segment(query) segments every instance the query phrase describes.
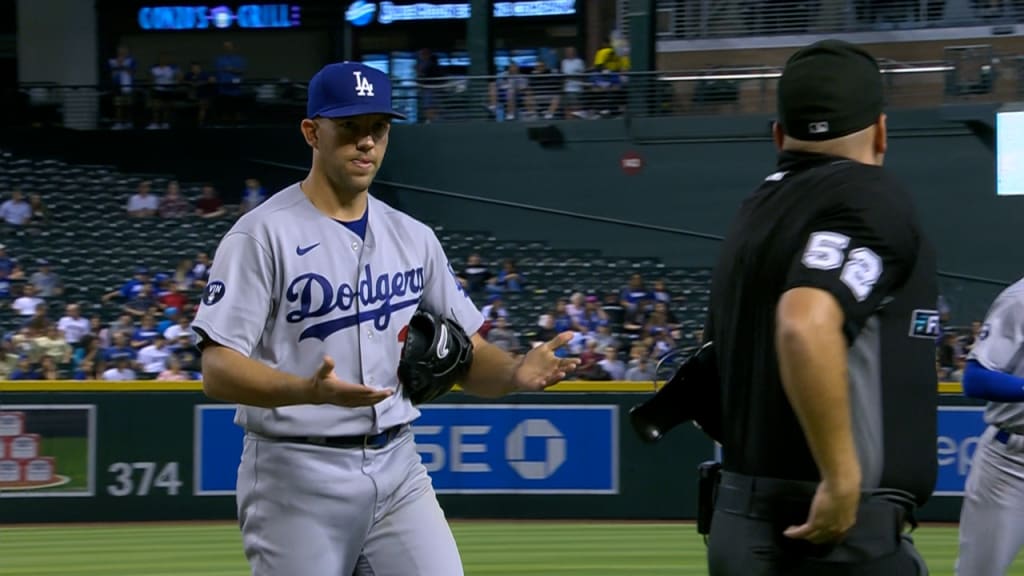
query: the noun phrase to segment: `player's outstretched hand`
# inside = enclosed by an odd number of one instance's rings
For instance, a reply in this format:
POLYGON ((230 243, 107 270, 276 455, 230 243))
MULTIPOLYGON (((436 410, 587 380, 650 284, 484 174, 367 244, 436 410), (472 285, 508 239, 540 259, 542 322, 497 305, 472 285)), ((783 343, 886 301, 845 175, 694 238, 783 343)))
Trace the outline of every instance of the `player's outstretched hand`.
POLYGON ((515 378, 518 390, 527 391, 540 391, 560 381, 577 368, 580 361, 576 358, 560 358, 554 353, 570 342, 575 334, 571 331, 566 331, 547 342, 537 346, 528 352, 516 371, 515 378))
POLYGON ((334 373, 335 364, 331 357, 325 356, 323 362, 311 380, 310 386, 313 392, 314 404, 331 404, 348 407, 364 407, 376 404, 392 395, 392 390, 375 388, 341 381, 334 373))
POLYGON ((834 485, 824 481, 819 484, 812 502, 807 521, 803 525, 790 527, 784 531, 784 535, 790 538, 807 540, 815 544, 828 544, 840 541, 855 523, 860 496, 860 483, 843 486, 834 485))

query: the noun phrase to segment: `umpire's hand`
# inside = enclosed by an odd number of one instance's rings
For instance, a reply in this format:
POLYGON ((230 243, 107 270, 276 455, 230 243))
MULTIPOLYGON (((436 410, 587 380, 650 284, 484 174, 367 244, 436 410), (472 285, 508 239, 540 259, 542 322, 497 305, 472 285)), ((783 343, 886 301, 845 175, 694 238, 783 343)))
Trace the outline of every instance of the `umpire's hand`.
POLYGON ((855 523, 860 496, 860 482, 834 482, 824 481, 819 484, 812 502, 807 521, 799 526, 792 526, 784 531, 784 535, 790 538, 807 540, 815 544, 826 544, 840 541, 855 523))

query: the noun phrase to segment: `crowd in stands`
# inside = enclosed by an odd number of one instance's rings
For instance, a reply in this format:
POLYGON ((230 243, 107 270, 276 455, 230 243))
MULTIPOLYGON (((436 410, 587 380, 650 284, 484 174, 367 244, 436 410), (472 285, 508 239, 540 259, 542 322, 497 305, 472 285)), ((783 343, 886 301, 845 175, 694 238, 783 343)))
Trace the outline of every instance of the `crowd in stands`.
MULTIPOLYGON (((151 270, 140 263, 122 285, 98 296, 98 302, 77 302, 65 298, 65 280, 49 260, 21 261, 0 243, 0 307, 17 318, 0 342, 0 379, 190 380, 199 378, 200 365, 189 324, 212 265, 210 254, 202 252, 169 270, 151 270), (101 309, 108 314, 86 312, 101 309)), ((660 361, 682 359, 704 342, 702 329, 684 329, 676 313, 686 302, 685 295, 669 293, 663 280, 646 278, 635 272, 619 290, 602 293, 579 287, 579 291, 557 298, 536 318, 512 318, 507 303, 523 293, 539 289, 511 258, 489 263, 480 253, 470 254, 456 275, 469 295, 480 305, 485 321, 479 332, 489 341, 512 353, 522 353, 568 329, 577 334, 562 353, 580 357, 581 366, 573 378, 585 380, 663 381, 671 375, 672 361, 658 371, 660 361)), ((153 194, 151 181, 140 181, 136 192, 127 199, 125 216, 133 219, 234 218, 266 200, 266 193, 258 179, 247 179, 239 206, 224 206, 213 187, 205 184, 196 199, 185 198, 177 181, 168 181, 162 195, 153 194)), ((981 326, 979 321, 963 332, 949 326, 948 311, 943 313, 942 331, 937 342, 936 367, 941 381, 958 380, 981 326)), ((0 206, 4 229, 26 229, 50 217, 37 194, 26 200, 24 193, 15 190, 0 206)))

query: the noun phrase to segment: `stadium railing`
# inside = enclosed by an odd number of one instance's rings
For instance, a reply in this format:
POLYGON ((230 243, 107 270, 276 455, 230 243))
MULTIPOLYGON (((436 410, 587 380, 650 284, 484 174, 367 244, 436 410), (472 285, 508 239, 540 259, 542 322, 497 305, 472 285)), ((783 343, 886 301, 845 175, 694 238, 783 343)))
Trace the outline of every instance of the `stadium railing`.
MULTIPOLYGON (((1010 28, 1024 19, 1024 3, 1013 1, 994 2, 969 0, 954 3, 941 0, 657 0, 656 35, 659 40, 694 40, 768 36, 926 30, 930 29, 980 27, 1010 28)), ((617 0, 618 29, 628 38, 630 21, 629 15, 635 0, 617 0)))
MULTIPOLYGON (((734 113, 769 113, 774 110, 775 87, 782 68, 767 66, 620 73, 590 72, 577 76, 523 74, 527 86, 511 92, 507 76, 452 76, 424 82, 397 79, 393 91, 394 105, 408 117, 408 123, 470 121, 545 120, 553 118, 658 117, 734 113), (578 82, 579 93, 565 92, 566 85, 578 82)), ((955 102, 996 102, 1018 100, 1024 93, 1024 59, 1018 56, 1000 58, 981 46, 948 49, 949 59, 906 63, 883 61, 888 103, 891 108, 926 107, 955 102)), ((26 83, 18 85, 15 122, 25 125, 58 125, 78 129, 103 129, 115 126, 114 89, 101 86, 26 83)), ((229 101, 231 120, 221 120, 226 101, 215 96, 210 105, 208 125, 236 123, 236 109, 246 125, 293 124, 305 114, 306 83, 276 80, 244 82, 240 97, 229 101)), ((151 85, 136 83, 128 96, 128 112, 137 129, 148 125, 153 103, 151 85)), ((199 102, 182 86, 168 102, 175 126, 195 125, 199 102)))

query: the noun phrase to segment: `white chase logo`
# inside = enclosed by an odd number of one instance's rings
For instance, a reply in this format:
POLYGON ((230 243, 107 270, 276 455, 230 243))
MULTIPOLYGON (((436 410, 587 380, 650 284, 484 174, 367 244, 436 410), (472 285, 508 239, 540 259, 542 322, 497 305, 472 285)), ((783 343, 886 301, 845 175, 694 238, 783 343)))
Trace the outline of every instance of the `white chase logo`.
POLYGON ((373 84, 369 82, 368 78, 363 77, 360 71, 354 71, 353 74, 356 80, 356 94, 359 96, 374 96, 374 91, 373 84))

